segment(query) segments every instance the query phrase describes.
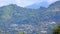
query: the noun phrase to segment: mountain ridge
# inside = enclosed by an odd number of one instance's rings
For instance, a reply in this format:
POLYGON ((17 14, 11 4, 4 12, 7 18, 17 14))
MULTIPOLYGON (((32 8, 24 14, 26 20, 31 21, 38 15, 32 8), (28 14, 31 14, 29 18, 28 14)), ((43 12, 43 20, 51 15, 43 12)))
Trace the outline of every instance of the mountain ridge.
MULTIPOLYGON (((28 8, 23 8, 16 5, 11 4, 11 5, 5 6, 0 8, 0 23, 1 23, 0 26, 2 26, 3 29, 1 30, 6 31, 6 30, 9 30, 9 32, 12 31, 16 34, 15 31, 19 31, 20 32, 21 31, 20 28, 22 28, 23 29, 23 32, 25 31, 26 32, 29 34, 29 33, 32 33, 32 34, 34 33, 35 34, 35 33, 38 33, 36 31, 39 31, 39 33, 41 33, 42 34, 41 30, 42 31, 42 29, 44 29, 44 31, 48 32, 46 34, 51 33, 51 30, 53 30, 53 28, 58 24, 58 22, 60 22, 60 10, 59 9, 60 9, 60 4, 59 3, 60 1, 58 2, 51 4, 51 6, 48 7, 48 8, 45 8, 45 7, 39 7, 39 9, 28 9, 28 8), (30 30, 33 30, 30 32, 30 30), (56 6, 55 8, 54 6, 56 6), (16 27, 18 28, 16 29, 16 27), (46 30, 46 28, 48 29, 46 30), (3 24, 1 25, 1 24, 3 24), (12 25, 12 24, 14 24, 12 25), (19 24, 17 25, 17 24, 19 24), (47 26, 47 25, 49 25, 47 26), (52 25, 50 26, 50 25, 52 25), (57 4, 56 4, 57 3, 57 4), (56 4, 56 5, 55 4, 56 4), (58 6, 59 5, 59 6, 58 6), (21 25, 22 25, 22 26, 21 25), (31 27, 31 28, 30 28, 31 27), (29 29, 28 29, 29 28, 29 29), (47 30, 48 30, 48 31, 47 30), (27 31, 28 31, 28 32, 27 31), (35 33, 34 32, 35 32, 35 33)), ((5 33, 5 32, 4 33, 5 33)))

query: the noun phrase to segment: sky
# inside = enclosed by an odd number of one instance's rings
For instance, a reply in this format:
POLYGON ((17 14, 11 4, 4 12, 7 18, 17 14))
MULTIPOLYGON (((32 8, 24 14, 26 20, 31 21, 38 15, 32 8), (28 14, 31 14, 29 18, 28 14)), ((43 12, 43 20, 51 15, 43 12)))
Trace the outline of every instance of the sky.
POLYGON ((25 7, 36 3, 38 4, 39 3, 43 4, 40 2, 48 2, 46 3, 50 4, 54 2, 59 0, 0 0, 0 7, 3 6, 11 4, 15 4, 21 7, 25 7))

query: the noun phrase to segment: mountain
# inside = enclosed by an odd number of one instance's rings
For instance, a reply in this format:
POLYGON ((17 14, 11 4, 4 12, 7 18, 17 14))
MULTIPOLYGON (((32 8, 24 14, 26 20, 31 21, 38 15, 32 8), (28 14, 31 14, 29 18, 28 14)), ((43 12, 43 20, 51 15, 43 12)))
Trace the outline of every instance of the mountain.
POLYGON ((49 5, 50 4, 46 2, 42 2, 40 3, 35 3, 31 5, 24 7, 27 8, 36 9, 40 9, 38 8, 42 6, 43 7, 48 7, 49 5), (46 4, 46 5, 45 6, 45 4, 46 4))
POLYGON ((60 1, 58 1, 54 3, 49 6, 48 9, 52 11, 55 15, 54 17, 55 21, 60 21, 60 1))
POLYGON ((50 6, 51 8, 54 7, 55 8, 56 7, 60 7, 60 1, 56 1, 56 2, 51 4, 50 6))
POLYGON ((53 30, 54 27, 58 24, 58 22, 60 22, 60 10, 59 9, 60 9, 60 1, 55 2, 55 3, 51 4, 48 8, 45 8, 45 7, 40 7, 38 9, 23 8, 18 6, 14 4, 8 5, 7 6, 0 7, 0 26, 2 26, 1 28, 2 28, 2 31, 5 33, 6 32, 8 31, 11 32, 13 34, 12 32, 14 32, 14 34, 16 34, 16 31, 18 31, 18 32, 27 32, 28 34, 31 34, 32 33, 32 34, 35 34, 35 33, 42 33, 43 34, 43 33, 45 34, 45 33, 47 34, 46 32, 51 33, 52 31, 51 30, 53 30), (45 30, 43 31, 43 30, 45 30), (6 31, 4 32, 4 31, 6 31), (34 33, 34 32, 36 32, 34 33))
MULTIPOLYGON (((42 17, 45 22, 45 20, 48 21, 52 21, 50 20, 58 22, 60 21, 60 9, 59 11, 60 7, 60 2, 59 4, 60 1, 56 1, 58 2, 53 3, 47 8, 44 10, 44 8, 42 12, 39 13, 41 14, 40 17, 41 15, 40 20, 42 17)), ((43 9, 39 10, 40 11, 43 9)))
POLYGON ((21 23, 19 24, 23 23, 28 24, 29 23, 33 23, 31 22, 36 23, 37 23, 39 19, 38 16, 39 16, 38 12, 40 12, 34 9, 28 9, 20 7, 16 5, 11 5, 13 4, 6 6, 0 8, 1 17, 0 21, 1 20, 2 23, 4 20, 4 24, 5 22, 12 23, 21 23), (18 9, 17 10, 17 8, 18 8, 18 9), (37 11, 37 12, 36 13, 36 11, 37 11), (38 20, 37 21, 37 19, 38 19, 38 20))

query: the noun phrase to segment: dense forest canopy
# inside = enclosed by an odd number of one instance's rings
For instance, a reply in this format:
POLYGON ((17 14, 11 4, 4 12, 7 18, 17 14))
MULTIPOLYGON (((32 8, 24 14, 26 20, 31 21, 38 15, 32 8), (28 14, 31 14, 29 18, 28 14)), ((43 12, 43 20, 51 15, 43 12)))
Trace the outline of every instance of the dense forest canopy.
POLYGON ((17 34, 17 33, 20 34, 52 34, 54 28, 57 26, 58 22, 60 22, 60 1, 58 1, 52 4, 47 8, 43 7, 41 7, 38 9, 33 9, 23 8, 18 6, 14 4, 13 4, 6 6, 0 7, 0 33, 4 34, 5 32, 9 34, 17 34), (12 33, 12 32, 13 32, 14 33, 12 33))

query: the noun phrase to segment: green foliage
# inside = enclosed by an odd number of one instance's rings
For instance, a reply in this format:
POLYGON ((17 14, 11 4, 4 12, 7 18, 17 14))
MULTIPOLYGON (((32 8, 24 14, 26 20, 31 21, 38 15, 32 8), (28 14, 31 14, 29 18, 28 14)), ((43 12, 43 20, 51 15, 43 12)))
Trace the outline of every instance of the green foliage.
POLYGON ((26 34, 26 32, 18 32, 18 34, 26 34))
POLYGON ((4 8, 4 15, 1 17, 9 19, 12 17, 9 15, 11 12, 11 7, 9 6, 5 7, 4 8))
POLYGON ((56 29, 55 27, 53 34, 60 34, 60 24, 56 29))
POLYGON ((2 31, 2 27, 0 25, 0 34, 2 31))

